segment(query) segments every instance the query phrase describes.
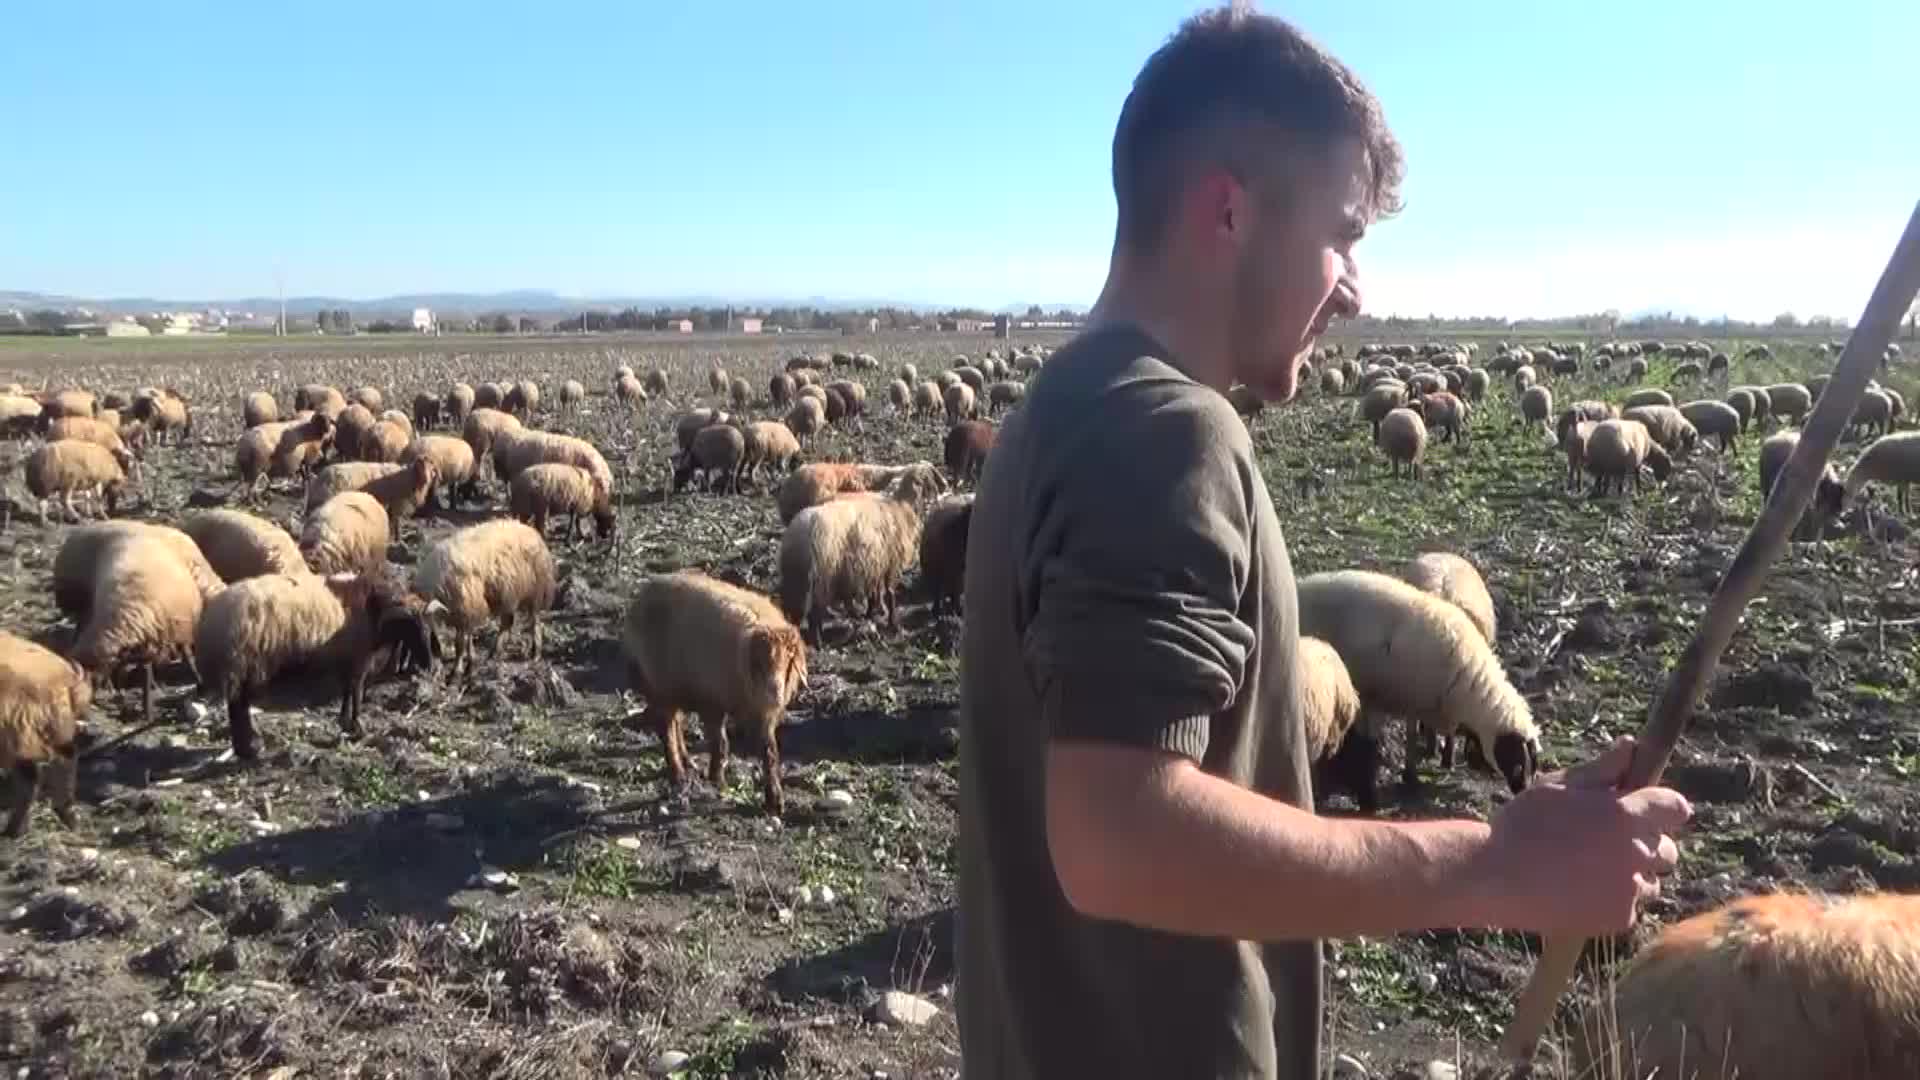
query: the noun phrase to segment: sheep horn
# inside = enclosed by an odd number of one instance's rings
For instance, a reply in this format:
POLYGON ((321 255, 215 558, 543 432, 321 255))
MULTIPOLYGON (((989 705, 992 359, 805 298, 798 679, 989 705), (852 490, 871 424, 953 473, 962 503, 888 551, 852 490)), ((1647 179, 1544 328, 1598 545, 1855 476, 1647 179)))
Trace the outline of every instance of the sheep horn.
MULTIPOLYGON (((1792 453, 1766 499, 1763 509, 1718 585, 1703 620, 1655 702, 1639 738, 1621 790, 1633 790, 1658 781, 1704 687, 1767 570, 1786 545, 1791 528, 1808 508, 1816 483, 1907 308, 1920 290, 1920 206, 1918 202, 1792 453)), ((1529 1060, 1561 994, 1572 977, 1585 942, 1574 937, 1543 941, 1543 954, 1516 1007, 1514 1020, 1503 1035, 1501 1055, 1514 1062, 1529 1060)))

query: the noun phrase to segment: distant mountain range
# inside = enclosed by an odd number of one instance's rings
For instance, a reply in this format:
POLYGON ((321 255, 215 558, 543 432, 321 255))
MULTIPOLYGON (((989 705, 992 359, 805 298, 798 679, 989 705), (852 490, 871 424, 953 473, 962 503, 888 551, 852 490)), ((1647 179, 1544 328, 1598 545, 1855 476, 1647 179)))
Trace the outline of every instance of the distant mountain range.
MULTIPOLYGON (((862 310, 888 307, 917 311, 947 310, 962 305, 934 304, 878 298, 774 297, 729 297, 712 295, 565 297, 551 291, 527 289, 490 293, 436 293, 406 294, 366 299, 325 296, 290 296, 285 299, 288 315, 309 316, 320 310, 345 309, 358 318, 385 315, 404 315, 421 306, 439 313, 474 314, 500 312, 531 315, 573 313, 585 310, 620 310, 631 306, 647 312, 657 308, 722 307, 769 309, 780 307, 809 307, 819 310, 862 310)), ((143 297, 91 298, 15 290, 0 290, 0 309, 71 309, 81 307, 109 314, 134 314, 158 311, 196 311, 210 308, 226 311, 278 312, 280 298, 267 296, 191 299, 143 297)), ((1041 307, 1050 312, 1063 308, 1083 313, 1086 304, 1042 303, 1041 307)), ((1030 302, 1020 302, 991 310, 1021 315, 1028 310, 1030 302)))

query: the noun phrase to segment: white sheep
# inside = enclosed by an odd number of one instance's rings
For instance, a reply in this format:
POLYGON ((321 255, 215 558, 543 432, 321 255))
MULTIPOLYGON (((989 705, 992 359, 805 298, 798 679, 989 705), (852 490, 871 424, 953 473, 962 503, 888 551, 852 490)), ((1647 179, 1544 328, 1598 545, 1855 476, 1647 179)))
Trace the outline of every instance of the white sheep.
POLYGON ((1666 452, 1652 437, 1645 425, 1636 420, 1622 418, 1599 421, 1588 436, 1584 457, 1586 470, 1594 477, 1593 496, 1603 495, 1610 485, 1619 493, 1629 481, 1636 494, 1639 490, 1642 468, 1649 469, 1657 480, 1664 482, 1671 473, 1672 461, 1666 452))
POLYGON ((598 488, 589 472, 578 466, 560 463, 541 463, 521 471, 511 482, 509 496, 510 511, 515 519, 528 523, 544 536, 549 516, 569 514, 568 539, 578 539, 582 519, 593 518, 596 538, 611 539, 615 532, 615 519, 606 493, 598 488))
POLYGON ((1692 423, 1676 408, 1670 405, 1639 405, 1622 410, 1622 419, 1636 421, 1643 425, 1652 439, 1672 457, 1693 451, 1700 434, 1692 423))
POLYGON ((429 600, 428 614, 443 617, 456 631, 455 673, 470 673, 473 632, 489 620, 497 621, 501 628, 493 649, 496 657, 500 656, 504 639, 520 616, 526 619, 531 639, 531 660, 540 660, 542 649, 541 613, 552 606, 557 590, 558 568, 540 533, 527 524, 509 519, 497 519, 456 530, 429 549, 419 562, 412 589, 429 600))
POLYGON ((1400 466, 1406 463, 1410 477, 1419 479, 1427 441, 1427 428, 1419 413, 1408 407, 1397 407, 1387 413, 1376 429, 1375 441, 1388 457, 1393 475, 1398 475, 1400 466))
POLYGON ((285 529, 270 521, 238 510, 217 508, 195 511, 182 521, 181 530, 191 537, 210 565, 223 581, 230 584, 243 579, 270 574, 304 575, 309 571, 296 541, 285 529))
POLYGON ((792 622, 805 625, 808 643, 817 645, 827 609, 864 601, 870 614, 883 614, 894 631, 900 628, 896 591, 905 572, 917 556, 922 525, 917 503, 934 492, 923 470, 910 469, 902 473, 887 493, 851 492, 799 511, 786 526, 779 552, 781 607, 792 622))
POLYGON ((34 642, 0 630, 0 774, 14 777, 14 790, 4 834, 15 839, 25 834, 32 804, 39 788, 43 766, 53 765, 51 804, 60 822, 72 827, 79 729, 92 704, 92 686, 82 666, 34 642))
MULTIPOLYGON (((1456 605, 1387 574, 1363 570, 1336 570, 1307 575, 1298 581, 1299 633, 1324 640, 1340 654, 1367 710, 1399 716, 1405 723, 1408 751, 1405 780, 1415 783, 1413 746, 1420 724, 1443 737, 1464 729, 1478 761, 1500 774, 1514 793, 1524 790, 1537 771, 1540 737, 1529 706, 1506 677, 1495 653, 1471 618, 1456 605)), ((1363 723, 1349 738, 1370 738, 1376 727, 1363 723)))
POLYGON ((306 517, 299 544, 302 555, 311 569, 320 574, 373 572, 384 564, 392 529, 391 519, 378 499, 364 491, 348 491, 332 497, 306 517))
POLYGON ((1851 499, 1868 483, 1880 483, 1892 486, 1896 493, 1896 505, 1902 514, 1910 512, 1909 485, 1920 482, 1920 431, 1905 431, 1881 436, 1873 441, 1849 469, 1844 482, 1844 499, 1851 499))
POLYGON ((775 816, 783 811, 777 731, 788 706, 808 682, 807 651, 801 635, 769 598, 694 571, 648 575, 640 581, 623 616, 622 641, 625 664, 635 688, 646 697, 648 711, 655 719, 674 788, 685 791, 689 773, 683 718, 688 710, 700 714, 710 745, 709 781, 717 788, 722 785, 729 746, 725 722, 730 718, 750 727, 763 741, 763 806, 775 816))
POLYGON ((193 663, 194 631, 207 597, 178 547, 149 532, 128 532, 109 539, 102 551, 87 614, 71 649, 71 658, 87 670, 108 679, 123 667, 136 666, 142 669, 142 714, 150 723, 155 666, 175 662, 193 663))

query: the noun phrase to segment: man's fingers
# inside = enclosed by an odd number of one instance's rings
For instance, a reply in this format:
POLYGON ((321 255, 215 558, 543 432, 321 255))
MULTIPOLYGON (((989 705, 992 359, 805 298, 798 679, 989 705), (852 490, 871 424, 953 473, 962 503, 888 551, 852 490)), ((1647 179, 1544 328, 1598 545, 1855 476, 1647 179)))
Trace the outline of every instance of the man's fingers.
POLYGON ((1632 735, 1621 735, 1606 750, 1594 758, 1568 768, 1560 775, 1560 783, 1569 788, 1612 788, 1619 784, 1631 762, 1635 741, 1632 735))
POLYGON ((1650 787, 1631 792, 1621 799, 1623 807, 1647 829, 1661 833, 1676 832, 1690 821, 1693 812, 1690 802, 1676 790, 1662 787, 1650 787))

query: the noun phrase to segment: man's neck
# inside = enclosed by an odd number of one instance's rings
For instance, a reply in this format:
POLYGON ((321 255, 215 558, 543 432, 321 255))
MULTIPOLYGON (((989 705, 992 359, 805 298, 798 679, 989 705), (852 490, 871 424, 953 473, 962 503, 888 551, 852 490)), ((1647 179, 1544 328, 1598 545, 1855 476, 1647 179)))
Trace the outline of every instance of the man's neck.
POLYGON ((1162 358, 1180 368, 1190 377, 1224 394, 1231 384, 1231 358, 1227 355, 1224 318, 1198 318, 1177 289, 1161 287, 1140 280, 1137 275, 1127 273, 1117 259, 1102 293, 1090 311, 1087 323, 1089 330, 1124 325, 1134 326, 1172 353, 1162 358))

